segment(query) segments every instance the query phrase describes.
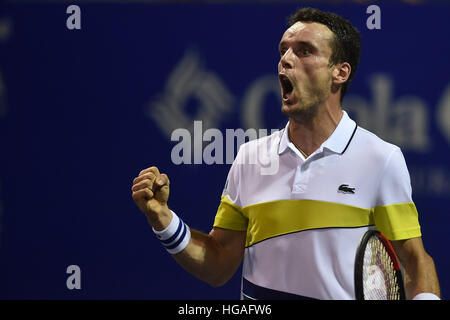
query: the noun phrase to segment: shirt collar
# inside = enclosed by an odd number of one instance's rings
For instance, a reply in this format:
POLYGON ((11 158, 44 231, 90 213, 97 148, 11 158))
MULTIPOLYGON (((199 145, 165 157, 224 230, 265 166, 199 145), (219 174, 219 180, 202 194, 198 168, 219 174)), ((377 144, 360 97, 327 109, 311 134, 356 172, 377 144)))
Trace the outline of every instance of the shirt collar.
POLYGON ((278 154, 281 155, 287 148, 290 142, 288 136, 288 132, 289 120, 283 130, 279 145, 278 154))
MULTIPOLYGON (((337 153, 343 154, 347 148, 351 141, 356 131, 357 126, 355 122, 348 115, 344 110, 343 115, 338 125, 335 129, 331 135, 322 145, 322 147, 337 153)), ((288 147, 290 142, 288 135, 289 120, 283 131, 278 150, 278 154, 282 154, 288 147)))

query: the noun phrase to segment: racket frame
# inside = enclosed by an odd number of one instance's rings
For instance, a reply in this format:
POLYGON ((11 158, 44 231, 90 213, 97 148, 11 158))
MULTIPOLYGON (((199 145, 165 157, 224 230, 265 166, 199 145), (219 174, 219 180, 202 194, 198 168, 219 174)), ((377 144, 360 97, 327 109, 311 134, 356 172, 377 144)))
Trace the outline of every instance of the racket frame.
POLYGON ((392 260, 398 283, 399 288, 400 300, 404 300, 406 299, 401 270, 400 264, 396 254, 390 242, 385 235, 377 230, 368 230, 363 236, 360 243, 356 253, 355 264, 355 271, 354 275, 355 285, 355 292, 356 300, 364 300, 363 277, 364 254, 365 254, 366 247, 370 239, 375 236, 382 242, 385 247, 387 252, 392 260))

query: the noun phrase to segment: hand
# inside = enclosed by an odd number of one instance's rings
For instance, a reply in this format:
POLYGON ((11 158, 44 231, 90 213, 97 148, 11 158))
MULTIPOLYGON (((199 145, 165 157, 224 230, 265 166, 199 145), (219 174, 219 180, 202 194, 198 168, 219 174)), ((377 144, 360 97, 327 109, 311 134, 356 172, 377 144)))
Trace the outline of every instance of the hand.
POLYGON ((167 175, 159 172, 158 168, 154 166, 141 171, 138 177, 133 180, 132 193, 132 197, 139 208, 146 216, 150 224, 157 230, 163 230, 170 222, 172 215, 167 205, 167 203, 169 196, 169 186, 170 182, 167 175))

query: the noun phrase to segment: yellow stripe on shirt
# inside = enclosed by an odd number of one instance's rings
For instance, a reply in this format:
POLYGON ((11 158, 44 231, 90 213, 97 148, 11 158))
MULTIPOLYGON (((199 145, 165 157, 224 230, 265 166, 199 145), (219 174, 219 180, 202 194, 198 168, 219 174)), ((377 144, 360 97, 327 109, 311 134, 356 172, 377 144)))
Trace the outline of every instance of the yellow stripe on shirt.
POLYGON ((266 239, 285 234, 307 230, 323 228, 350 227, 358 227, 374 225, 372 210, 337 203, 309 200, 280 200, 278 201, 260 203, 243 208, 243 212, 245 216, 249 217, 249 224, 247 232, 247 241, 246 246, 250 246, 266 239))
POLYGON ((416 207, 413 203, 408 203, 380 206, 370 209, 362 208, 338 203, 310 200, 282 200, 260 203, 241 208, 232 203, 228 197, 223 196, 214 223, 215 227, 240 231, 247 231, 246 247, 266 239, 294 232, 324 228, 339 228, 360 227, 374 225, 391 240, 399 240, 421 236, 416 207))
POLYGON ((420 226, 418 219, 418 213, 414 203, 403 203, 399 204, 395 204, 384 206, 379 206, 374 208, 374 219, 377 229, 384 234, 390 240, 399 240, 412 238, 421 236, 420 226))
POLYGON ((234 204, 227 196, 222 196, 221 199, 220 205, 216 214, 213 226, 231 230, 240 231, 246 231, 248 224, 248 219, 243 216, 242 209, 234 204))

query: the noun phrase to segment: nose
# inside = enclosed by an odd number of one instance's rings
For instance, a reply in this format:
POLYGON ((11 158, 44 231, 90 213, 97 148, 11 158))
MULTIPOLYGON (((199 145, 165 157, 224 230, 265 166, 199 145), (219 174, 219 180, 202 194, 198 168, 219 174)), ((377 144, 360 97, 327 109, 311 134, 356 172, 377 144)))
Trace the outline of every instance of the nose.
POLYGON ((280 60, 280 64, 283 69, 291 69, 293 65, 292 62, 292 51, 290 47, 284 54, 281 58, 280 60))

